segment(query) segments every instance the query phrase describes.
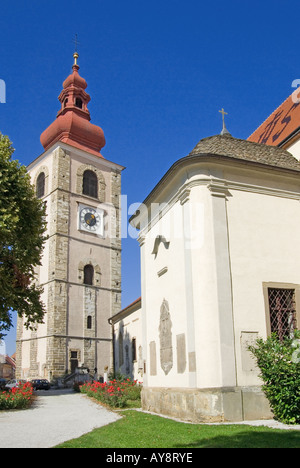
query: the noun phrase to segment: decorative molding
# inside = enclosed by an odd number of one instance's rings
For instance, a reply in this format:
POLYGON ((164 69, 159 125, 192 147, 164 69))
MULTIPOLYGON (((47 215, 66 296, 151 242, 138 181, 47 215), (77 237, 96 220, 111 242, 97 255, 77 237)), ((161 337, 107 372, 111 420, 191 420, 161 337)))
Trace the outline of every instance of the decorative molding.
POLYGON ((300 201, 300 190, 298 193, 291 191, 255 185, 223 179, 215 178, 209 178, 201 176, 195 179, 188 181, 171 197, 168 203, 162 203, 162 210, 151 219, 150 218, 150 210, 144 210, 147 214, 149 218, 147 224, 142 228, 140 232, 142 236, 145 236, 154 225, 179 201, 183 205, 190 200, 191 189, 198 186, 206 186, 210 192, 212 196, 217 197, 225 198, 233 196, 230 190, 242 191, 284 198, 292 199, 300 201))
POLYGON ((101 164, 101 166, 119 171, 120 172, 126 168, 121 165, 108 160, 108 159, 101 157, 99 152, 99 157, 93 154, 62 142, 58 141, 50 148, 44 152, 35 159, 27 166, 27 170, 32 171, 35 166, 39 164, 50 155, 51 156, 54 151, 58 148, 62 148, 70 157, 71 153, 75 155, 80 157, 84 157, 88 161, 90 161, 92 165, 101 164))
POLYGON ((142 247, 144 245, 145 241, 145 237, 144 235, 140 235, 137 240, 138 240, 140 247, 142 247))
POLYGON ((180 194, 179 192, 178 198, 180 202, 181 205, 183 205, 190 200, 191 187, 188 188, 184 187, 180 194))
POLYGON ((157 257, 159 248, 161 243, 163 243, 166 249, 168 249, 170 244, 170 242, 166 240, 166 239, 164 236, 160 235, 158 235, 155 240, 153 249, 152 254, 153 255, 155 255, 155 259, 157 257))
POLYGON ((41 336, 36 336, 35 338, 29 337, 31 338, 21 338, 16 340, 17 343, 28 342, 34 340, 40 340, 50 338, 51 338, 74 339, 84 341, 84 340, 103 341, 108 342, 112 342, 112 338, 96 337, 79 336, 75 335, 59 334, 52 333, 54 334, 49 334, 41 336))
POLYGON ((167 266, 163 268, 157 273, 158 277, 160 277, 166 273, 168 272, 168 268, 167 266))
POLYGON ((232 196, 229 191, 225 181, 213 181, 207 185, 208 190, 210 191, 212 196, 219 197, 227 199, 227 197, 232 196))

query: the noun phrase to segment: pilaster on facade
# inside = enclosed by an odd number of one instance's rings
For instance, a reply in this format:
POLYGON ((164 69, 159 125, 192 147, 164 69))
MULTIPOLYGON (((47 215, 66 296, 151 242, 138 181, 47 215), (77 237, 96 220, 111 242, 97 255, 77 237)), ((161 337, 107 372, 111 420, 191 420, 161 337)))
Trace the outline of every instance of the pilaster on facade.
POLYGON ((230 194, 225 184, 213 184, 208 187, 211 193, 213 238, 214 238, 214 256, 216 283, 216 292, 215 296, 217 301, 220 348, 220 373, 223 387, 233 387, 237 385, 236 374, 236 362, 233 308, 233 300, 232 281, 230 251, 227 208, 227 198, 230 194))

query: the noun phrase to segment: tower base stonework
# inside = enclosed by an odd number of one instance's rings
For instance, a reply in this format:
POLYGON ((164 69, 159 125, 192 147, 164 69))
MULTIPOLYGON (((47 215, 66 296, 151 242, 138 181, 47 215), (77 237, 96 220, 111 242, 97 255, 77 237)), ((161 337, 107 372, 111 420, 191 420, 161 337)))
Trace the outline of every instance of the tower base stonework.
POLYGON ((66 338, 60 337, 54 337, 56 336, 47 338, 48 343, 47 344, 47 370, 48 378, 51 379, 57 377, 61 377, 67 373, 66 362, 66 338))

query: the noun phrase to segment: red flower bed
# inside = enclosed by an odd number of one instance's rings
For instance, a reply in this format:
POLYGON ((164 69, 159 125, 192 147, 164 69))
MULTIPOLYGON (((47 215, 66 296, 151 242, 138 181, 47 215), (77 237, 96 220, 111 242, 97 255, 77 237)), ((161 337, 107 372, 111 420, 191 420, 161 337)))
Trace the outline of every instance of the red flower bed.
POLYGON ((18 387, 14 387, 9 391, 5 391, 0 394, 0 410, 22 409, 27 408, 30 406, 33 400, 33 389, 30 382, 26 382, 28 383, 22 384, 18 387))
POLYGON ((132 381, 129 379, 122 381, 113 380, 106 383, 101 383, 96 381, 90 382, 80 386, 80 391, 94 398, 111 407, 123 408, 127 406, 128 400, 140 400, 140 396, 141 388, 140 384, 136 381, 132 381))

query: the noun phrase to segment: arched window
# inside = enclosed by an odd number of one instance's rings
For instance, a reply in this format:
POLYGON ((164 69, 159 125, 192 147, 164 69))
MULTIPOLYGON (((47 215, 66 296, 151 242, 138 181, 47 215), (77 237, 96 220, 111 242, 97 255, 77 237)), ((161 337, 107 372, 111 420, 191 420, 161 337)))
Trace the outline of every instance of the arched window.
POLYGON ((36 186, 36 195, 38 198, 42 198, 45 194, 45 173, 43 172, 41 173, 40 173, 37 179, 36 186))
POLYGON ((86 170, 83 175, 83 194, 86 195, 96 198, 97 198, 98 194, 98 181, 97 176, 94 172, 90 170, 86 170))
POLYGON ((83 105, 82 100, 80 98, 76 98, 75 101, 75 106, 81 109, 82 109, 83 105))
POLYGON ((124 363, 123 345, 123 334, 121 329, 119 332, 119 367, 121 367, 124 363))
POLYGON ((87 316, 87 329, 92 329, 92 316, 88 315, 90 316, 87 316))
POLYGON ((93 266, 89 264, 84 267, 84 284, 89 285, 93 285, 94 270, 93 266))
POLYGON ((136 338, 133 338, 132 341, 132 362, 135 362, 137 360, 136 345, 136 338))

